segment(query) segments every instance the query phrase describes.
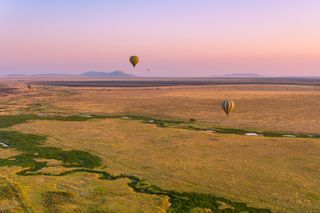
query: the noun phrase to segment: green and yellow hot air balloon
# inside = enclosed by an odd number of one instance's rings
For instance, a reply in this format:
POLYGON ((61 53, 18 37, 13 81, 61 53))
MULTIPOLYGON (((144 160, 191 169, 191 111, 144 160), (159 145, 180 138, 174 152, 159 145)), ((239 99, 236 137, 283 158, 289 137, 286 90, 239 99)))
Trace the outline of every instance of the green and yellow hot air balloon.
POLYGON ((131 56, 129 60, 130 60, 130 62, 134 68, 139 62, 139 57, 137 56, 131 56))
POLYGON ((235 109, 235 105, 234 101, 230 100, 225 100, 221 103, 221 107, 227 115, 235 109))

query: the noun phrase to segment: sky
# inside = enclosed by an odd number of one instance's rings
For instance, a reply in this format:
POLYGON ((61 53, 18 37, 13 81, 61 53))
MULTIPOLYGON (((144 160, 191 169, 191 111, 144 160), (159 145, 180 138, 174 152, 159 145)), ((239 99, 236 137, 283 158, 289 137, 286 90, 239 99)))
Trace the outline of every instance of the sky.
POLYGON ((0 74, 22 74, 57 73, 76 74, 88 71, 109 71, 120 70, 142 76, 170 76, 174 77, 213 76, 235 73, 256 73, 267 76, 320 76, 320 0, 314 0, 156 0, 11 0, 0 0, 0 74), (140 56, 140 64, 134 69, 130 66, 128 59, 132 55, 140 56))

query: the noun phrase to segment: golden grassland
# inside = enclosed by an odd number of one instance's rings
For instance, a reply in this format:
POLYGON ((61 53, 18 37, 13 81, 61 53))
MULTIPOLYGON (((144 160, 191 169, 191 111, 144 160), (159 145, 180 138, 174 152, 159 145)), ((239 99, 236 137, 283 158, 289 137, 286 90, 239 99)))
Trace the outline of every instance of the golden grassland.
POLYGON ((169 205, 168 198, 161 196, 151 195, 136 193, 127 185, 128 179, 122 179, 109 181, 103 180, 99 180, 97 174, 81 173, 77 173, 62 177, 48 176, 18 176, 13 174, 22 168, 15 167, 0 171, 0 189, 5 192, 4 197, 1 197, 0 204, 0 211, 16 213, 29 212, 48 212, 50 213, 63 212, 67 213, 72 212, 159 212, 165 212, 169 205))
POLYGON ((20 186, 21 190, 26 202, 33 207, 34 212, 112 212, 165 212, 165 210, 169 204, 167 198, 159 196, 136 193, 127 185, 128 181, 129 180, 123 179, 108 181, 98 179, 97 175, 85 173, 76 173, 64 177, 42 176, 20 176, 15 179, 16 183, 20 186))
POLYGON ((279 138, 255 137, 227 134, 217 134, 209 132, 157 127, 151 124, 145 124, 138 121, 111 119, 80 122, 40 121, 17 125, 14 129, 24 132, 50 136, 46 144, 63 148, 64 150, 81 149, 97 155, 102 158, 107 170, 114 174, 131 174, 142 178, 153 184, 165 189, 173 189, 179 191, 191 191, 211 193, 246 202, 254 206, 265 207, 271 207, 275 210, 282 211, 294 211, 298 210, 311 212, 320 209, 320 169, 319 165, 320 139, 279 138))
POLYGON ((320 87, 314 86, 262 85, 240 85, 218 86, 184 86, 152 88, 73 88, 63 87, 35 86, 29 91, 25 84, 17 82, 10 85, 19 89, 16 93, 0 99, 0 114, 8 114, 37 112, 50 113, 75 114, 82 113, 107 114, 127 114, 148 116, 158 118, 189 120, 191 118, 206 124, 232 127, 294 132, 301 133, 320 133, 320 111, 318 106, 320 105, 320 87), (227 98, 233 99, 236 103, 237 107, 235 112, 228 117, 226 117, 220 108, 220 102, 227 98))
MULTIPOLYGON (((268 137, 253 137, 230 134, 220 134, 207 131, 198 131, 175 128, 163 128, 133 120, 119 119, 101 119, 80 122, 72 121, 35 120, 16 125, 7 129, 48 136, 44 146, 57 147, 67 150, 82 150, 98 156, 104 161, 102 169, 115 175, 122 174, 134 175, 164 189, 180 191, 208 193, 247 203, 251 206, 269 208, 276 212, 318 212, 320 208, 320 139, 268 137)), ((11 81, 5 82, 1 80, 0 85, 18 89, 0 98, 0 115, 19 114, 36 114, 40 116, 51 114, 69 115, 74 114, 101 114, 138 115, 164 119, 183 120, 196 119, 199 126, 219 126, 260 130, 265 130, 312 134, 320 134, 320 87, 314 86, 261 85, 199 86, 182 86, 154 88, 82 88, 54 87, 33 85, 31 90, 27 89, 25 81, 11 81), (237 110, 228 117, 220 110, 220 102, 227 97, 233 99, 237 105, 237 110)), ((1 199, 0 211, 19 212, 26 206, 31 208, 36 212, 88 212, 92 211, 109 212, 164 212, 169 205, 168 197, 136 193, 127 185, 128 179, 101 180, 94 174, 78 173, 61 177, 49 176, 19 176, 14 174, 22 169, 18 167, 0 167, 0 186, 9 185, 5 189, 17 188, 19 196, 13 196, 8 199, 1 199)), ((57 160, 36 159, 40 162, 47 162, 47 167, 41 169, 40 172, 56 174, 73 169, 64 167, 57 160)), ((8 158, 20 153, 13 149, 0 149, 0 159, 8 158)), ((207 212, 202 209, 194 209, 193 212, 207 212)))

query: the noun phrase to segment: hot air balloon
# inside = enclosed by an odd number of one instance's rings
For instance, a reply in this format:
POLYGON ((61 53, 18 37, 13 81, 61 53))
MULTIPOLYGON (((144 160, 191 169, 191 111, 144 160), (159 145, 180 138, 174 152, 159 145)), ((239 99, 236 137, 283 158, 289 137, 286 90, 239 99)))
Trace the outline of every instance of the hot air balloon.
POLYGON ((31 86, 31 84, 27 84, 28 89, 29 89, 33 88, 31 86))
POLYGON ((234 101, 230 100, 224 100, 221 104, 221 108, 224 110, 227 115, 229 115, 229 113, 233 111, 235 107, 235 105, 234 101))
POLYGON ((139 57, 137 56, 131 56, 130 58, 130 62, 133 66, 134 67, 138 64, 139 60, 139 57))

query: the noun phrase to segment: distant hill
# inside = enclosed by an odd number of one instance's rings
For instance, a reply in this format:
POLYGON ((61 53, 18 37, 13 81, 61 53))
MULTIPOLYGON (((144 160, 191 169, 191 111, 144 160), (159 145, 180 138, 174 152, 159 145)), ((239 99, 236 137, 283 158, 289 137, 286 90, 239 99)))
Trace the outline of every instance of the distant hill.
POLYGON ((129 78, 136 77, 136 76, 120 71, 106 72, 90 71, 88 72, 86 72, 80 75, 80 76, 87 77, 103 77, 120 78, 129 78))
POLYGON ((133 78, 137 76, 120 71, 106 72, 93 71, 90 71, 81 74, 77 74, 73 75, 69 74, 59 74, 55 73, 43 74, 14 74, 4 75, 7 77, 75 77, 94 78, 133 78))
POLYGON ((234 78, 259 78, 264 77, 264 76, 254 73, 231 73, 233 74, 229 74, 221 76, 221 77, 234 78))

